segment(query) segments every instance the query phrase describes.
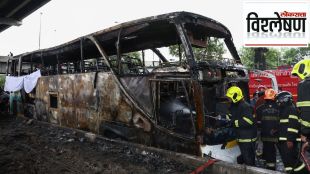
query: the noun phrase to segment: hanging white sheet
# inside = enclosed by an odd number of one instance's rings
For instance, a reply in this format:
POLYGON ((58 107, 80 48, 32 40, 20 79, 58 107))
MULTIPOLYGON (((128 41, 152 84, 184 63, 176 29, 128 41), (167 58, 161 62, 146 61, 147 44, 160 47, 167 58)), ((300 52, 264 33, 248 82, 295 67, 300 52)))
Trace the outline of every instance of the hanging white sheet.
POLYGON ((23 76, 19 77, 10 76, 6 76, 4 90, 6 91, 13 92, 21 90, 23 87, 23 82, 24 78, 23 76))
POLYGON ((38 78, 42 76, 41 75, 40 70, 38 70, 28 75, 24 76, 24 88, 26 93, 30 93, 35 87, 37 83, 38 78))
POLYGON ((37 83, 38 78, 42 76, 41 75, 40 70, 38 70, 28 75, 24 76, 17 77, 11 76, 6 76, 5 86, 4 89, 5 91, 14 92, 22 89, 23 88, 24 88, 26 93, 30 93, 35 87, 37 83))

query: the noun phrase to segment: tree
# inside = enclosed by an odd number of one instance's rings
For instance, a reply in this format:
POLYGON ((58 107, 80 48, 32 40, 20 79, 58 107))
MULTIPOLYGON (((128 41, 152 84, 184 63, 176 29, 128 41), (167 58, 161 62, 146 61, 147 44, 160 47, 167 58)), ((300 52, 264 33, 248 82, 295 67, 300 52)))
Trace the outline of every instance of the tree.
POLYGON ((5 79, 5 75, 0 75, 0 88, 4 89, 5 79))
MULTIPOLYGON (((239 52, 240 52, 240 55, 242 63, 248 68, 250 69, 257 68, 257 67, 254 60, 255 54, 255 48, 242 47, 239 52)), ((272 69, 278 66, 278 60, 279 60, 281 56, 281 52, 278 49, 270 48, 265 52, 263 52, 263 57, 266 61, 266 68, 268 69, 272 69)))
POLYGON ((310 56, 310 44, 308 44, 308 47, 304 47, 298 48, 298 52, 300 57, 298 58, 300 59, 304 57, 306 57, 310 56))
POLYGON ((273 48, 269 48, 267 52, 265 54, 266 61, 267 65, 267 69, 274 69, 278 66, 280 65, 278 64, 281 57, 281 52, 277 49, 273 48))
POLYGON ((134 58, 141 59, 141 53, 137 51, 136 52, 132 52, 125 54, 128 55, 130 57, 134 58))
POLYGON ((294 48, 292 48, 282 49, 283 53, 283 58, 282 60, 283 64, 291 65, 297 62, 305 57, 309 57, 310 53, 310 44, 308 44, 308 47, 294 48))
POLYGON ((255 53, 254 48, 244 47, 242 47, 239 52, 240 52, 240 57, 243 64, 245 66, 248 68, 252 68, 250 69, 254 68, 254 59, 255 53))
MULTIPOLYGON (((208 47, 204 48, 193 47, 193 52, 196 60, 199 61, 214 59, 222 59, 225 52, 223 41, 222 43, 221 40, 217 38, 210 38, 205 42, 207 42, 207 46, 208 47)), ((180 45, 181 51, 179 54, 179 47, 178 45, 174 45, 169 47, 169 53, 174 56, 179 57, 179 55, 181 52, 181 58, 184 59, 185 57, 184 50, 185 49, 181 46, 180 45)))
POLYGON ((284 64, 289 65, 294 64, 292 63, 299 61, 297 60, 298 58, 299 50, 295 48, 291 48, 287 49, 282 49, 283 55, 281 60, 281 64, 284 64))

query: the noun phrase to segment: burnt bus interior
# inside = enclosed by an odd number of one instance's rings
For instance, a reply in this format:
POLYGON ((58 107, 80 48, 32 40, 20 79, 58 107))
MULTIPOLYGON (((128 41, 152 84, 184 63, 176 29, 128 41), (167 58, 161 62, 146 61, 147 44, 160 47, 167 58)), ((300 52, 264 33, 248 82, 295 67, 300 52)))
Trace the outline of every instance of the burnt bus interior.
MULTIPOLYGON (((69 74, 80 74, 94 72, 98 73, 107 72, 115 75, 129 95, 138 105, 155 126, 184 138, 195 141, 195 136, 206 126, 216 127, 215 120, 204 115, 211 115, 226 114, 228 106, 225 97, 225 92, 230 85, 238 85, 244 90, 245 96, 248 101, 248 79, 246 71, 244 70, 232 41, 231 35, 226 27, 211 19, 195 14, 184 12, 177 12, 138 20, 121 24, 77 39, 59 46, 18 55, 8 61, 7 74, 17 76, 31 73, 37 69, 41 70, 42 76, 63 76, 69 74), (219 38, 223 40, 234 59, 224 59, 196 60, 192 50, 194 47, 202 49, 208 48, 207 41, 211 38, 219 38), (171 61, 161 53, 160 48, 174 46, 178 48, 179 55, 176 61, 171 61), (146 65, 146 54, 148 50, 159 59, 155 66, 146 65), (197 118, 198 110, 202 110, 203 118, 197 118), (194 85, 196 81, 201 94, 197 94, 197 90, 194 85)), ((50 93, 50 108, 61 108, 57 93, 50 93)), ((25 97, 24 101, 31 104, 35 99, 35 90, 25 97)), ((25 107, 25 113, 30 113, 29 108, 25 107)))

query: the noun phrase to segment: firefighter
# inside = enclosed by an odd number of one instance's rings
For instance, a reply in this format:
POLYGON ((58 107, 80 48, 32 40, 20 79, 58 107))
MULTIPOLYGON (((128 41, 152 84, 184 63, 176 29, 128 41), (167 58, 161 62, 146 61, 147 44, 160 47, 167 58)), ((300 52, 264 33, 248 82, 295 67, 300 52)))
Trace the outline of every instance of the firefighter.
POLYGON ((263 143, 263 159, 266 160, 266 165, 267 169, 274 170, 275 170, 276 164, 276 145, 278 141, 278 137, 277 132, 279 121, 279 112, 278 107, 275 101, 275 97, 277 93, 275 90, 271 89, 266 89, 265 92, 264 97, 265 103, 259 106, 256 110, 256 116, 260 118, 261 118, 261 139, 263 143))
POLYGON ((257 91, 253 93, 253 98, 250 100, 250 104, 253 109, 254 109, 257 101, 259 97, 258 94, 260 93, 257 91))
POLYGON ((250 105, 246 102, 245 103, 244 98, 242 92, 242 91, 239 87, 235 86, 231 86, 227 91, 226 95, 229 99, 231 102, 230 110, 231 116, 231 121, 233 126, 235 130, 236 137, 238 142, 241 153, 241 158, 238 158, 238 163, 242 163, 242 161, 247 165, 254 166, 255 164, 255 142, 257 138, 257 131, 256 124, 253 117, 252 113, 252 109, 250 105))
MULTIPOLYGON (((298 85, 297 102, 297 107, 299 108, 300 114, 301 132, 301 139, 304 144, 302 149, 302 153, 309 146, 310 136, 310 60, 308 59, 304 59, 295 64, 292 70, 292 75, 296 76, 301 80, 298 85)), ((303 159, 307 162, 309 160, 307 159, 303 159)))
POLYGON ((279 107, 279 118, 280 116, 279 125, 279 138, 278 147, 283 163, 285 167, 285 171, 288 173, 308 173, 305 168, 305 164, 299 160, 298 140, 300 142, 300 130, 301 124, 300 126, 299 119, 297 109, 293 102, 293 98, 290 92, 283 91, 279 93, 276 97, 276 101, 279 107))
POLYGON ((310 59, 306 59, 300 61, 296 64, 294 66, 291 73, 295 76, 298 76, 300 80, 302 80, 298 85, 298 90, 297 97, 298 95, 297 107, 299 108, 300 112, 301 131, 302 137, 303 142, 306 142, 306 140, 310 141, 310 59))

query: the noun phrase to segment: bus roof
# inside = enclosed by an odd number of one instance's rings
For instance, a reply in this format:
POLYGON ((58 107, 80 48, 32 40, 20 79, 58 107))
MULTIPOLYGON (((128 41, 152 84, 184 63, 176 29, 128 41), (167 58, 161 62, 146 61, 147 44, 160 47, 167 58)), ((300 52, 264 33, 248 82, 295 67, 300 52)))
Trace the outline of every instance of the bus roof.
POLYGON ((171 13, 148 17, 123 23, 76 39, 58 46, 34 51, 15 56, 15 58, 22 57, 23 61, 28 62, 32 61, 37 62, 44 60, 44 64, 49 64, 56 61, 56 55, 60 61, 66 61, 79 60, 80 58, 81 41, 83 41, 83 45, 84 59, 96 58, 100 55, 95 46, 87 37, 92 36, 96 38, 109 56, 117 54, 116 43, 120 34, 121 38, 120 43, 122 53, 167 46, 175 44, 181 43, 174 24, 175 21, 181 21, 187 32, 192 34, 194 38, 202 40, 205 37, 212 37, 223 38, 230 52, 237 62, 241 62, 239 56, 233 43, 230 31, 222 24, 212 19, 197 14, 186 12, 175 12, 171 13))

